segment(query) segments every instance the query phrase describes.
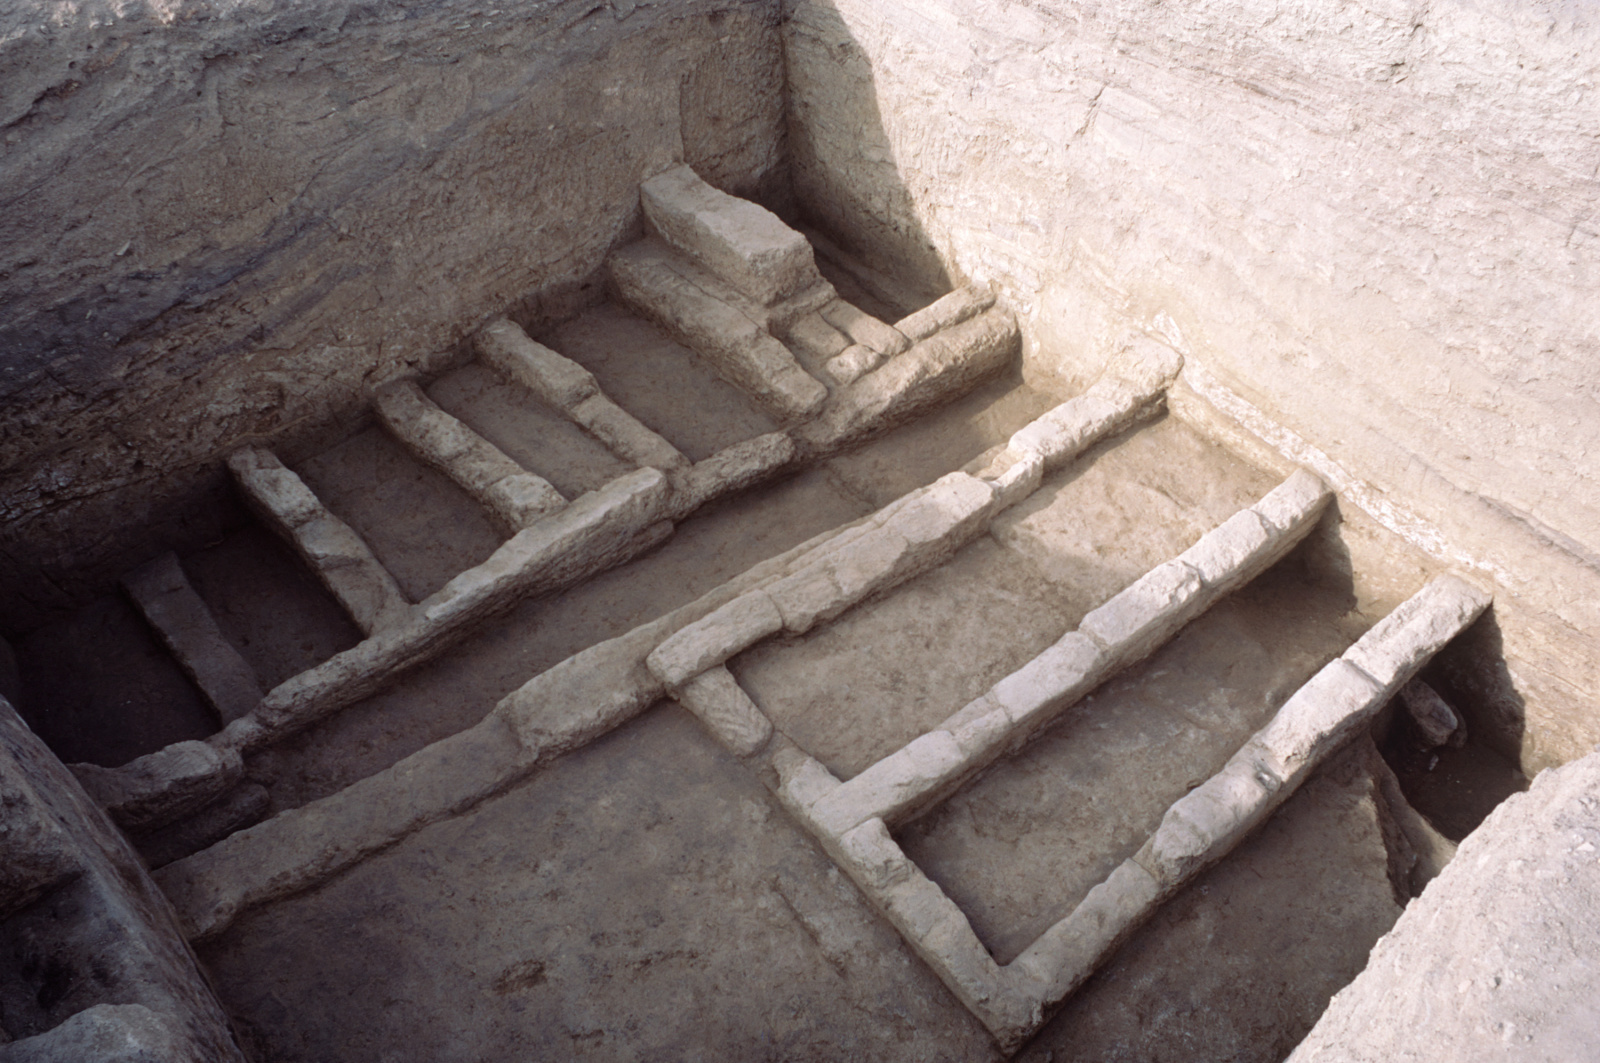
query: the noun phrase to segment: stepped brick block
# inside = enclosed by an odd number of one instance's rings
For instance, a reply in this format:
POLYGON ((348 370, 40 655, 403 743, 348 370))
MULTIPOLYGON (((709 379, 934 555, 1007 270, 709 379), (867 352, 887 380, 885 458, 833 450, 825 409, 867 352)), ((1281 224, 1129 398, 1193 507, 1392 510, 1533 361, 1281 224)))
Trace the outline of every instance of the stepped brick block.
POLYGON ((704 356, 726 380, 745 390, 782 420, 797 420, 814 414, 827 399, 826 387, 806 373, 786 347, 757 322, 693 282, 663 246, 642 241, 616 252, 607 261, 623 300, 687 346, 704 356))
POLYGON ((808 241, 769 211, 750 201, 727 195, 706 183, 687 165, 673 168, 641 184, 641 204, 652 227, 669 244, 708 267, 715 274, 761 304, 769 305, 821 282, 808 241))

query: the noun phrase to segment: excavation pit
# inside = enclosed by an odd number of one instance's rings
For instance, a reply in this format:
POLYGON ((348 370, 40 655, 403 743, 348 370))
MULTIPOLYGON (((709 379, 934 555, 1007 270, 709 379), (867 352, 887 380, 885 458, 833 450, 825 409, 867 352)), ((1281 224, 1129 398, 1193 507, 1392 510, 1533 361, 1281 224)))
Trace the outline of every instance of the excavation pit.
POLYGON ((1597 899, 1600 577, 1586 292, 1594 148, 1563 118, 1591 28, 1360 12, 1336 28, 1309 12, 1270 32, 1235 4, 1185 18, 1046 0, 574 2, 492 9, 447 0, 393 9, 276 1, 0 15, 8 233, 0 264, 4 541, 0 733, 0 1061, 119 1059, 117 1043, 180 1061, 623 1059, 1382 1059, 1433 1044, 1442 1060, 1561 1055, 1587 1028, 1583 934, 1597 899), (1437 968, 1484 1021, 1412 1021, 1460 1013, 1437 968))

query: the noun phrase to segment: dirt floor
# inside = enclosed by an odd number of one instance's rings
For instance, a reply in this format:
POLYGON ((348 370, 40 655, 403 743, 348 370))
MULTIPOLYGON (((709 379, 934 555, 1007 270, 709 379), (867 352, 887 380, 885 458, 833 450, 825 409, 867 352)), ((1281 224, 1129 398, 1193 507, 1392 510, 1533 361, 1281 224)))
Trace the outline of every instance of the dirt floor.
POLYGON ((1171 900, 1100 970, 1017 1058, 1032 1063, 1189 1063, 1202 1060, 1235 1063, 1275 1063, 1285 1057, 1313 1025, 1330 997, 1364 968, 1371 947, 1402 913, 1385 868, 1384 808, 1360 745, 1328 764, 1231 855, 1171 900))
POLYGON ((31 728, 65 763, 84 762, 113 767, 175 741, 203 738, 218 729, 216 714, 184 675, 131 603, 118 594, 109 594, 28 634, 15 645, 22 697, 18 708, 31 728))
MULTIPOLYGON (((312 890, 249 913, 199 951, 258 1063, 547 1060, 990 1060, 993 1041, 748 773, 673 702, 666 702, 464 815, 431 826, 312 890)), ((1273 570, 1211 610, 1156 655, 1096 691, 1035 740, 898 835, 908 854, 958 902, 998 961, 1007 962, 1143 841, 1169 804, 1206 777, 1309 676, 1416 586, 1417 574, 1354 582, 1333 516, 1273 570)), ((923 732, 1075 626, 1086 612, 1277 483, 1169 416, 1110 439, 1056 475, 948 563, 798 638, 767 640, 729 663, 747 691, 786 733, 846 778, 923 732)), ((1398 916, 1383 803, 1364 747, 1330 763, 1252 839, 1164 908, 1023 1051, 1028 1060, 1280 1060, 1398 916)), ((325 797, 482 718, 506 692, 573 653, 670 611, 761 561, 966 464, 1056 402, 1010 376, 848 454, 694 513, 657 549, 573 589, 523 604, 381 693, 248 759, 278 812, 325 797)), ((298 466, 308 484, 365 538, 414 601, 490 554, 504 534, 456 487, 372 427, 298 466)), ((66 684, 56 741, 95 731, 86 715, 117 675, 144 705, 77 754, 109 764, 216 725, 126 602, 110 597, 18 647, 25 684, 66 684), (107 674, 89 649, 103 641, 116 646, 107 674)), ((653 327, 603 303, 542 336, 595 373, 608 394, 695 460, 776 426, 653 327)), ((360 635, 287 549, 258 528, 245 528, 183 561, 191 580, 266 686, 353 644, 360 635)), ((627 470, 590 439, 473 364, 431 382, 431 397, 572 498, 627 470)))
MULTIPOLYGON (((843 525, 977 457, 1054 403, 1012 377, 1002 377, 920 420, 835 459, 756 490, 709 505, 679 524, 669 541, 649 554, 559 594, 523 603, 471 641, 407 675, 402 682, 251 758, 252 775, 272 790, 274 812, 315 800, 380 770, 436 740, 475 724, 506 694, 565 657, 671 611, 758 563, 822 532, 843 525)), ((649 350, 692 361, 694 357, 647 326, 603 303, 545 338, 594 370, 609 394, 616 395, 598 367, 602 350, 641 351, 640 335, 655 335, 649 350)), ((678 444, 698 431, 721 447, 771 430, 771 422, 742 407, 713 427, 685 428, 706 419, 692 389, 656 395, 649 424, 678 444)), ((431 390, 449 394, 482 376, 473 366, 448 376, 431 390)), ((397 527, 390 536, 401 541, 423 537, 429 519, 422 510, 420 531, 397 527)), ((442 584, 455 557, 448 554, 428 577, 442 584)), ((396 526, 412 519, 407 509, 389 511, 396 526)))
MULTIPOLYGON (((996 1059, 988 1037, 744 770, 673 703, 666 703, 466 816, 430 828, 320 888, 248 916, 202 952, 262 1061, 450 1059, 996 1059)), ((1179 550, 1274 484, 1167 418, 1116 439, 1051 480, 1038 495, 944 566, 798 640, 766 642, 733 662, 743 684, 781 728, 846 776, 912 737, 1049 643, 1134 574, 1179 550)), ((1372 622, 1346 578, 1322 570, 1324 543, 1313 539, 1151 659, 1080 704, 1036 742, 900 833, 908 852, 958 900, 998 959, 1007 960, 1140 842, 1167 804, 1212 770, 1306 678, 1372 622)), ((1250 843, 1166 908, 1026 1050, 1030 1059, 1280 1059, 1398 915, 1375 783, 1354 756, 1325 771, 1250 843)), ((687 521, 661 550, 550 601, 529 604, 461 652, 277 750, 279 804, 304 802, 385 765, 420 742, 469 724, 523 675, 658 613, 780 549, 976 455, 1034 405, 1009 389, 943 414, 970 432, 964 444, 907 469, 927 425, 687 521), (899 483, 875 484, 873 469, 894 470, 899 483)))

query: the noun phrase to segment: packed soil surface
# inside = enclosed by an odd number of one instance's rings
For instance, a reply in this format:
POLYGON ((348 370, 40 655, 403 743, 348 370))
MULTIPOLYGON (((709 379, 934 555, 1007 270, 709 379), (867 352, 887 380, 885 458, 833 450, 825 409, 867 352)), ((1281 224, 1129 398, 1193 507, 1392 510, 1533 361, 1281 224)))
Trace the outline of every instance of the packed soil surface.
MULTIPOLYGON (((667 701, 460 816, 432 825, 314 888, 250 912, 199 951, 259 1063, 563 1059, 986 1060, 999 1058, 991 1038, 749 773, 675 703, 667 701)), ((897 833, 904 850, 958 903, 996 959, 1007 963, 1143 842, 1171 803, 1205 778, 1302 683, 1420 583, 1416 571, 1358 581, 1336 512, 1285 560, 1067 712, 1036 740, 897 833)), ((768 639, 729 662, 742 685, 779 728, 846 779, 933 726, 1076 626, 1086 612, 1277 484, 1175 417, 1159 416, 1086 452, 944 564, 797 638, 768 639)), ((1368 745, 1358 745, 1326 766, 1251 839, 1162 909, 1023 1051, 1034 1060, 1281 1059, 1399 915, 1389 819, 1368 745)), ((563 592, 527 601, 375 695, 247 759, 274 813, 327 797, 482 719, 505 694, 570 655, 666 613, 758 563, 973 461, 1057 401, 1008 376, 846 454, 701 509, 653 551, 563 592)), ((414 601, 487 556, 505 536, 464 493, 373 426, 299 465, 306 482, 364 538, 414 601)), ((654 327, 603 303, 542 334, 542 340, 588 367, 613 398, 696 460, 776 426, 654 327)), ((266 686, 354 644, 360 635, 284 545, 249 526, 182 560, 193 584, 266 686)), ((212 729, 207 710, 122 599, 107 599, 24 647, 24 680, 39 683, 77 668, 96 639, 112 643, 111 670, 84 667, 79 687, 124 683, 149 707, 87 751, 107 763, 212 729)), ((431 397, 571 498, 602 485, 628 468, 562 419, 473 363, 429 382, 431 397)))

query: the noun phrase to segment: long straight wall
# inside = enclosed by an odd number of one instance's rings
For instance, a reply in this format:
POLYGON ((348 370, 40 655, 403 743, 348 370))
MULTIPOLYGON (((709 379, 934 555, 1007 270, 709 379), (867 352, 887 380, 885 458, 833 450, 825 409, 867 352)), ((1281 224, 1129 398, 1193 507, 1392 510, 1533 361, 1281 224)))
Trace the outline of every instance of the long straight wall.
POLYGON ((1582 755, 1600 738, 1590 695, 1600 682, 1600 150, 1600 19, 1583 5, 1517 0, 1300 4, 1245 0, 1178 4, 1122 0, 791 0, 784 32, 795 192, 804 213, 884 266, 913 264, 924 279, 988 279, 1005 289, 1023 316, 1030 371, 1071 384, 1091 379, 1107 342, 1131 327, 1167 337, 1213 393, 1247 403, 1340 466, 1373 514, 1435 557, 1496 583, 1496 611, 1476 637, 1486 665, 1471 679, 1488 727, 1532 768, 1582 755))
POLYGON ((347 432, 371 385, 445 360, 462 337, 531 292, 582 279, 637 222, 639 180, 685 159, 730 192, 782 199, 782 70, 777 0, 552 0, 494 3, 459 0, 135 0, 24 1, 0 6, 0 554, 1 626, 14 631, 70 598, 83 579, 105 578, 161 548, 205 538, 200 497, 226 497, 220 457, 241 443, 262 440, 303 453, 317 431, 347 432))

